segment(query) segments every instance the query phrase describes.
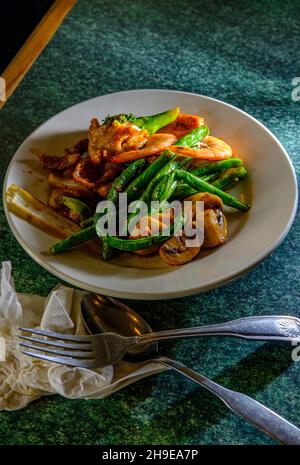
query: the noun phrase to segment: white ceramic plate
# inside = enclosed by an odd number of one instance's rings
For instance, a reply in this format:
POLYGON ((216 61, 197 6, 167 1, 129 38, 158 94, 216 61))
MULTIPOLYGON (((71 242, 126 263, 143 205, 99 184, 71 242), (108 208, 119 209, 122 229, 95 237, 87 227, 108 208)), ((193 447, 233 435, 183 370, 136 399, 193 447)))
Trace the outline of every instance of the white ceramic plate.
MULTIPOLYGON (((195 94, 163 90, 135 90, 105 95, 78 104, 56 115, 33 132, 23 143, 14 156, 7 172, 4 184, 4 192, 13 183, 26 189, 42 200, 47 198, 47 178, 41 169, 36 156, 32 154, 31 149, 37 148, 53 154, 61 152, 66 146, 70 146, 86 133, 91 118, 95 116, 101 119, 107 114, 128 113, 139 115, 156 113, 179 105, 184 112, 203 115, 212 133, 232 145, 234 152, 242 157, 250 174, 253 193, 252 207, 248 213, 230 221, 230 240, 224 245, 212 251, 203 257, 181 267, 172 268, 158 265, 159 259, 145 259, 148 270, 126 265, 126 259, 110 264, 77 250, 57 256, 47 256, 42 254, 55 239, 15 216, 6 209, 7 220, 16 238, 29 255, 42 266, 58 277, 80 288, 117 297, 151 300, 184 296, 203 292, 221 285, 240 275, 261 261, 283 240, 293 221, 297 204, 297 184, 292 164, 284 148, 269 130, 248 114, 221 101, 195 94)), ((245 183, 243 188, 249 196, 249 187, 245 183)))

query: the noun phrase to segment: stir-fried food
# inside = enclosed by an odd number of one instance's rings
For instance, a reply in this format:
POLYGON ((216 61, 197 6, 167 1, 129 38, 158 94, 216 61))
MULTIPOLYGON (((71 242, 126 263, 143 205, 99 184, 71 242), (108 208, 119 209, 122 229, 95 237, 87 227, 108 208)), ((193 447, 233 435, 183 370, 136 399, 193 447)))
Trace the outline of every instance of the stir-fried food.
POLYGON ((177 141, 175 135, 171 134, 155 134, 148 137, 147 141, 143 148, 127 151, 114 156, 111 158, 112 162, 117 163, 122 163, 134 160, 140 158, 148 157, 154 155, 161 153, 177 141))
POLYGON ((68 233, 60 234, 65 237, 51 247, 51 253, 63 253, 98 236, 99 250, 103 259, 109 259, 116 254, 125 252, 144 257, 158 253, 162 260, 172 266, 184 264, 194 259, 203 249, 216 247, 225 243, 228 236, 228 228, 224 210, 224 206, 246 212, 250 206, 227 191, 248 175, 241 158, 233 157, 230 145, 210 132, 202 116, 181 113, 178 107, 154 115, 138 117, 132 114, 122 114, 106 117, 102 123, 96 118, 92 118, 86 136, 61 154, 52 155, 44 153, 39 155, 41 164, 48 172, 50 191, 47 206, 23 190, 15 186, 7 192, 7 201, 12 210, 37 226, 45 228, 47 221, 50 225, 48 230, 55 234, 61 224, 68 233), (120 193, 127 195, 127 202, 135 201, 135 207, 124 215, 119 204, 120 193), (171 205, 173 201, 182 206, 186 200, 192 205, 188 214, 183 208, 178 217, 171 205), (185 229, 189 220, 194 229, 202 228, 202 234, 195 233, 192 242, 185 229), (113 214, 119 220, 114 233, 105 229, 112 220, 113 214), (202 227, 196 221, 199 201, 203 207, 202 227), (98 210, 97 206, 103 198, 111 202, 104 210, 98 210), (143 204, 149 209, 143 216, 138 217, 143 204), (152 202, 158 203, 158 209, 152 209, 152 202), (38 209, 45 213, 37 213, 38 209), (53 217, 51 228, 51 213, 53 217))
POLYGON ((136 150, 142 148, 147 142, 147 138, 148 134, 146 130, 142 130, 133 123, 130 122, 120 123, 117 120, 110 123, 107 123, 100 125, 97 119, 92 118, 88 134, 89 143, 88 148, 88 154, 93 163, 100 164, 103 159, 113 155, 132 150, 136 150))

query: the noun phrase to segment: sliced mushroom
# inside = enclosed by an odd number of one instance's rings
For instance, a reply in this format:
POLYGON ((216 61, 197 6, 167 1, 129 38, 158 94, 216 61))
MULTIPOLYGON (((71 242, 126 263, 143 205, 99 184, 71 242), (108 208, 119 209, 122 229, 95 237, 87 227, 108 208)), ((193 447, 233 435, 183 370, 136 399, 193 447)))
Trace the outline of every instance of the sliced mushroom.
POLYGON ((223 202, 219 196, 206 192, 200 192, 198 193, 193 195, 186 198, 185 200, 198 201, 203 201, 204 203, 204 210, 212 209, 216 209, 223 210, 223 202))
POLYGON ((91 197, 91 196, 95 194, 89 189, 76 182, 72 179, 66 178, 50 173, 48 177, 48 180, 51 186, 55 188, 60 189, 66 193, 68 193, 73 196, 91 197))
POLYGON ((228 232, 227 227, 227 222, 225 217, 221 210, 217 209, 216 210, 212 209, 204 210, 204 237, 203 248, 210 248, 215 247, 221 245, 226 241, 228 232))
POLYGON ((154 245, 154 246, 147 248, 134 251, 134 253, 140 256, 149 256, 154 254, 158 252, 160 246, 158 245, 154 245))
POLYGON ((188 247, 186 244, 187 239, 184 234, 181 236, 174 236, 161 246, 159 250, 159 254, 162 259, 167 263, 174 266, 184 264, 190 261, 197 256, 201 249, 201 245, 193 247, 188 247))

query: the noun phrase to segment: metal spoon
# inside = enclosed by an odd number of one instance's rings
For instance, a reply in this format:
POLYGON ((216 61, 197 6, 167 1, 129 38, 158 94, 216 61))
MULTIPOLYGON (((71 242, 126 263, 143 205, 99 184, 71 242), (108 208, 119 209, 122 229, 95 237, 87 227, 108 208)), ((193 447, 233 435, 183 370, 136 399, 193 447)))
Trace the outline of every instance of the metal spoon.
MULTIPOLYGON (((273 438, 285 444, 300 445, 300 430, 295 426, 271 410, 248 396, 241 393, 230 390, 220 385, 189 368, 177 361, 158 355, 158 345, 153 343, 149 346, 143 345, 139 345, 133 348, 126 356, 126 360, 137 361, 145 360, 150 363, 158 363, 166 366, 194 381, 214 394, 218 397, 235 413, 247 420, 273 438)), ((85 327, 90 334, 96 334, 100 332, 113 332, 118 333, 124 336, 137 336, 152 333, 150 325, 139 315, 129 307, 115 299, 94 295, 99 304, 92 305, 93 299, 82 299, 81 308, 81 314, 85 327)))

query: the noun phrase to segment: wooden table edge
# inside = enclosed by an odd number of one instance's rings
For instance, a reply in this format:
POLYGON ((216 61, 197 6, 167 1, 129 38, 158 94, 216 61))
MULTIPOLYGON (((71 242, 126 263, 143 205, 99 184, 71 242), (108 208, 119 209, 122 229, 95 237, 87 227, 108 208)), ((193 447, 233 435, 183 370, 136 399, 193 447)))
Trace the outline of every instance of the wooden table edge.
MULTIPOLYGON (((5 85, 5 90, 2 94, 5 94, 5 100, 0 101, 0 109, 4 106, 7 101, 16 88, 50 40, 66 16, 74 6, 77 0, 56 0, 51 7, 41 20, 18 52, 3 72, 1 76, 1 80, 5 85)), ((1 96, 1 90, 0 91, 0 98, 1 96)))

